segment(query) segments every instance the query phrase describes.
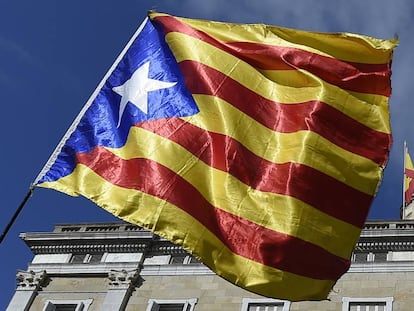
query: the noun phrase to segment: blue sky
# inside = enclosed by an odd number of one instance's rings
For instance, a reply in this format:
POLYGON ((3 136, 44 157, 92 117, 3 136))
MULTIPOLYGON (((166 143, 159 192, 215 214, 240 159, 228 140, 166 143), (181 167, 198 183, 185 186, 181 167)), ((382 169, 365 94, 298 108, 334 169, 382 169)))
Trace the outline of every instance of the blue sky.
MULTIPOLYGON (((414 133, 412 129, 414 110, 412 103, 413 81, 410 74, 414 66, 414 2, 410 0, 389 1, 381 0, 348 0, 344 1, 300 0, 281 1, 277 0, 252 1, 248 0, 214 0, 204 1, 192 0, 136 1, 82 0, 62 1, 0 0, 0 102, 2 113, 0 125, 2 141, 1 166, 2 181, 0 189, 0 230, 2 231, 27 192, 31 183, 37 175, 69 126, 126 43, 146 16, 147 10, 151 9, 179 16, 244 23, 263 23, 308 30, 335 32, 353 32, 388 39, 398 34, 400 43, 394 54, 392 83, 393 91, 390 102, 391 119, 394 141, 384 179, 369 215, 369 219, 398 219, 402 196, 403 160, 403 140, 407 141, 414 153, 414 133)), ((37 189, 6 238, 0 246, 0 264, 3 278, 0 287, 0 309, 4 310, 15 289, 15 276, 18 269, 25 269, 33 256, 18 236, 20 232, 51 231, 55 223, 91 222, 114 221, 114 217, 83 198, 73 198, 52 190, 37 189)))

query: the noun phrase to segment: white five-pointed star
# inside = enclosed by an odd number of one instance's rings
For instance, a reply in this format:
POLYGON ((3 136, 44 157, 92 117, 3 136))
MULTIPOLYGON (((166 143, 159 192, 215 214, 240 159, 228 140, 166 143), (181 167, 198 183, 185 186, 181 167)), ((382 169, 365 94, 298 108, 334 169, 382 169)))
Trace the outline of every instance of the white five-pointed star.
POLYGON ((146 62, 134 72, 130 79, 128 80, 122 85, 112 88, 112 90, 121 96, 121 100, 119 110, 119 118, 117 127, 121 126, 120 125, 122 116, 128 102, 132 103, 134 105, 147 115, 148 111, 148 92, 168 88, 173 86, 178 82, 165 82, 157 80, 151 79, 148 77, 149 71, 149 67, 150 63, 146 62))

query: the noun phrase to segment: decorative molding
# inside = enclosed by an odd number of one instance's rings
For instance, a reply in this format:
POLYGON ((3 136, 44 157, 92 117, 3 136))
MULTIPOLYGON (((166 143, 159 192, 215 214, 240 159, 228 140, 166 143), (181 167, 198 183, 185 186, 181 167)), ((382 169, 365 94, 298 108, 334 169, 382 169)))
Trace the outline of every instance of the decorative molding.
POLYGON ((74 253, 102 253, 106 252, 113 253, 124 253, 128 252, 132 253, 145 251, 148 247, 148 243, 133 243, 129 244, 124 241, 120 240, 124 244, 117 244, 111 243, 107 244, 103 241, 99 244, 67 244, 45 245, 33 245, 30 247, 32 252, 35 254, 51 254, 74 253))
POLYGON ((414 221, 412 220, 396 220, 392 221, 368 221, 364 224, 363 229, 364 230, 385 230, 389 229, 393 230, 396 229, 403 230, 407 230, 414 229, 414 221))
POLYGON ((405 261, 395 262, 389 261, 387 262, 383 262, 379 263, 375 262, 355 263, 352 263, 348 271, 352 273, 373 273, 371 272, 385 273, 410 272, 414 272, 414 267, 412 261, 405 261))
POLYGON ((379 240, 371 241, 362 237, 361 237, 359 242, 356 245, 355 250, 364 252, 381 250, 382 251, 414 251, 414 241, 407 241, 399 240, 398 237, 395 237, 395 240, 391 241, 387 240, 379 240))
POLYGON ((67 263, 61 264, 63 263, 33 263, 29 264, 28 269, 45 270, 51 276, 66 274, 66 275, 70 274, 74 276, 78 276, 81 277, 86 274, 89 275, 108 275, 108 271, 113 270, 126 270, 128 271, 139 268, 139 263, 135 262, 119 262, 121 263, 115 262, 104 263, 96 263, 86 264, 82 263, 78 264, 67 263))
POLYGON ((38 290, 39 288, 47 285, 48 281, 48 277, 46 271, 42 270, 44 271, 35 272, 31 270, 29 271, 25 271, 19 270, 16 276, 16 280, 18 281, 18 289, 38 290))
POLYGON ((128 289, 131 287, 135 287, 139 285, 140 283, 140 269, 129 270, 131 271, 123 270, 111 270, 108 274, 108 278, 110 281, 109 283, 110 289, 128 289))
POLYGON ((151 248, 149 254, 153 255, 158 254, 187 254, 187 252, 180 246, 174 244, 170 242, 160 242, 156 243, 156 242, 151 245, 151 248))
MULTIPOLYGON (((147 258, 154 256, 171 255, 173 260, 158 265, 146 265, 141 274, 176 275, 185 275, 189 273, 204 274, 210 271, 200 263, 187 265, 190 261, 178 261, 184 256, 190 256, 187 252, 179 246, 137 226, 126 223, 105 223, 103 224, 70 224, 56 225, 54 232, 44 233, 27 233, 21 234, 22 238, 31 249, 34 254, 85 254, 108 253, 143 253, 141 260, 132 263, 108 263, 103 261, 98 263, 84 263, 80 264, 72 263, 30 263, 29 269, 47 269, 49 274, 73 273, 77 274, 92 273, 96 274, 105 273, 111 268, 119 271, 135 269, 147 258)), ((406 256, 408 262, 413 263, 414 253, 414 221, 368 221, 364 226, 359 239, 354 250, 354 254, 366 254, 367 261, 355 260, 352 264, 356 270, 371 269, 371 266, 361 266, 360 264, 373 264, 379 271, 386 270, 398 271, 410 269, 391 257, 389 252, 413 252, 413 256, 406 256), (384 261, 389 264, 385 266, 381 265, 384 261)))
POLYGON ((136 225, 124 222, 117 223, 98 223, 92 224, 88 223, 84 224, 59 224, 55 226, 54 232, 112 232, 135 231, 133 232, 142 231, 146 231, 146 230, 136 225))
POLYGON ((200 264, 176 265, 164 265, 144 266, 140 274, 143 276, 169 276, 178 275, 182 276, 187 275, 214 275, 215 273, 211 271, 208 267, 200 263, 200 264))

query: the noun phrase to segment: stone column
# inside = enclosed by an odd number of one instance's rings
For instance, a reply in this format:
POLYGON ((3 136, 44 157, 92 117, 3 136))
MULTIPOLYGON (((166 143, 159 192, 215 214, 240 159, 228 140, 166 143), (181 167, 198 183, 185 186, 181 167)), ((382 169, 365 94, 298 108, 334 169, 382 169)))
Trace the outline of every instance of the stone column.
POLYGON ((46 285, 47 281, 47 275, 46 271, 35 272, 33 271, 21 271, 19 270, 17 274, 16 278, 18 282, 17 288, 13 297, 6 311, 25 311, 29 310, 33 301, 36 296, 38 291, 41 287, 46 285))
POLYGON ((132 292, 136 286, 139 286, 140 278, 140 274, 139 276, 140 269, 135 269, 131 271, 121 270, 122 271, 112 270, 108 273, 108 277, 110 281, 108 291, 103 302, 102 311, 123 310, 128 302, 132 292))

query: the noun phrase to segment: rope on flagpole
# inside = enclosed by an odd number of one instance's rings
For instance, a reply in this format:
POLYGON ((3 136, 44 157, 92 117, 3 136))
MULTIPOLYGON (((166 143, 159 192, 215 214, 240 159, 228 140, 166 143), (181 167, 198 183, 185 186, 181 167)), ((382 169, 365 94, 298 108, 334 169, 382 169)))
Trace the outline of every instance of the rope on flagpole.
POLYGON ((6 236, 8 232, 16 220, 26 203, 31 196, 34 190, 34 186, 31 186, 28 192, 17 209, 7 225, 0 237, 0 245, 6 236))

